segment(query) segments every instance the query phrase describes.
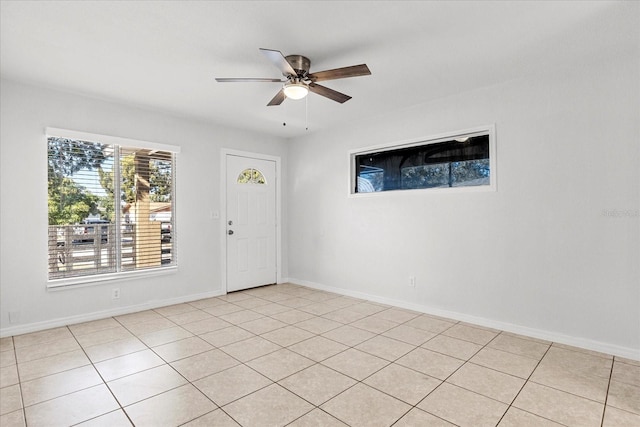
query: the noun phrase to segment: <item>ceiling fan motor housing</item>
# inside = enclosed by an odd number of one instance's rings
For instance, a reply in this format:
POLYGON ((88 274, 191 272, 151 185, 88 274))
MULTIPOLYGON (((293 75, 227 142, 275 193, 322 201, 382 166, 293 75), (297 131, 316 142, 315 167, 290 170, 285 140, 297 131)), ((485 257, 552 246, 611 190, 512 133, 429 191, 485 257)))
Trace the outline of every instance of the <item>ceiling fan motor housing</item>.
POLYGON ((300 55, 289 55, 285 57, 285 58, 292 67, 296 72, 299 77, 305 77, 309 73, 310 65, 311 61, 307 57, 300 55))

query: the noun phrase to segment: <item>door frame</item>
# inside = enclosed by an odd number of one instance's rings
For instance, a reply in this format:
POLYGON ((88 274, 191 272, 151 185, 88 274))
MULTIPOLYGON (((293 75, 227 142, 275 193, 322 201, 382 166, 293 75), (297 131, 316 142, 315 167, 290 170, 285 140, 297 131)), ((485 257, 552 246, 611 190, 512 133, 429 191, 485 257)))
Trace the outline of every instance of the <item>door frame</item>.
POLYGON ((220 246, 221 254, 221 290, 227 295, 227 220, 227 158, 229 155, 271 161, 275 161, 276 185, 275 189, 276 197, 275 203, 276 237, 276 283, 282 283, 282 272, 281 266, 282 262, 281 249, 282 236, 281 217, 282 206, 281 199, 281 157, 258 153, 241 151, 232 149, 222 148, 220 162, 220 180, 221 184, 220 191, 220 229, 221 242, 220 246))

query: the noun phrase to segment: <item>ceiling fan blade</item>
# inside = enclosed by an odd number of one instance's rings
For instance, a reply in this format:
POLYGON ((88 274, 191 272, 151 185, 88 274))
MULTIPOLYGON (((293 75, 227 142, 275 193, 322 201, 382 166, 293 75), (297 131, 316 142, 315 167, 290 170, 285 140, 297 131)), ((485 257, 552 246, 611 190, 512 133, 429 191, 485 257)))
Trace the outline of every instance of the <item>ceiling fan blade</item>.
POLYGON ((357 65, 312 73, 307 76, 311 81, 316 82, 328 80, 337 79, 360 76, 368 75, 372 74, 366 64, 361 64, 357 65))
POLYGON ((282 104, 286 97, 282 88, 273 98, 267 105, 268 106, 276 106, 282 104))
POLYGON ((321 85, 316 84, 312 82, 308 85, 311 92, 315 93, 322 96, 326 97, 340 103, 344 103, 352 97, 334 90, 321 85))
POLYGON ((278 82, 282 83, 286 82, 286 80, 267 78, 216 78, 214 79, 218 82, 278 82))
POLYGON ((267 58, 270 61, 281 71, 284 76, 288 76, 291 75, 296 76, 297 74, 291 65, 280 51, 260 48, 260 50, 267 58))

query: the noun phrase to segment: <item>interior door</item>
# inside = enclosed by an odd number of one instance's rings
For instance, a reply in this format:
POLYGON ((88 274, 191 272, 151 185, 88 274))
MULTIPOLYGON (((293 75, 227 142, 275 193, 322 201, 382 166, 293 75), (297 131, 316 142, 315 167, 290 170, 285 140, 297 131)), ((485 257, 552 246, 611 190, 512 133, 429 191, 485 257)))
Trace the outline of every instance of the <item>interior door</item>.
POLYGON ((277 283, 276 266, 276 161, 226 154, 226 187, 227 291, 229 292, 263 285, 277 283))

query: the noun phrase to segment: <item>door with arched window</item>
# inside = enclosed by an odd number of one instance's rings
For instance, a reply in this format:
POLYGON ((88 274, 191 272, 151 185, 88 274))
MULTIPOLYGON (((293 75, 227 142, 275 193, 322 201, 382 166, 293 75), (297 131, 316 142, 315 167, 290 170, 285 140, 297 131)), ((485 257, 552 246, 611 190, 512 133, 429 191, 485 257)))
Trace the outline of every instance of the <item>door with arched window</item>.
POLYGON ((274 283, 277 281, 276 264, 277 251, 276 244, 276 161, 246 157, 228 154, 226 162, 227 174, 226 178, 227 264, 227 288, 228 292, 274 283))

